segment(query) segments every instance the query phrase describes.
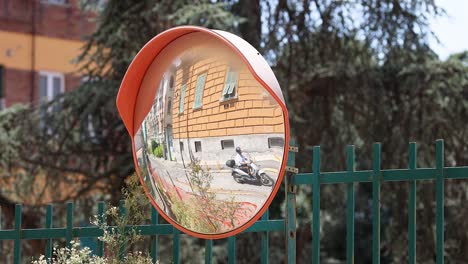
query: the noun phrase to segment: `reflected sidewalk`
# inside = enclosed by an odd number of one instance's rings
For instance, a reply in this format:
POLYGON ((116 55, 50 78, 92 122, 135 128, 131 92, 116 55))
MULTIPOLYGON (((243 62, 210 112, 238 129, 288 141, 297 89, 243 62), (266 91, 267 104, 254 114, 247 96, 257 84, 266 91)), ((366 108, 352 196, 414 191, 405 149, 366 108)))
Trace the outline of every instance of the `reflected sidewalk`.
MULTIPOLYGON (((282 160, 280 156, 276 154, 272 154, 254 154, 252 155, 254 163, 262 169, 268 172, 278 173, 282 160)), ((227 161, 213 160, 207 160, 201 159, 200 164, 204 167, 208 167, 212 173, 229 173, 232 171, 231 168, 227 167, 225 163, 227 161)), ((158 158, 154 156, 150 157, 162 163, 165 167, 169 167, 182 169, 186 170, 189 168, 190 160, 184 160, 184 162, 179 159, 175 161, 166 160, 162 158, 158 158)))

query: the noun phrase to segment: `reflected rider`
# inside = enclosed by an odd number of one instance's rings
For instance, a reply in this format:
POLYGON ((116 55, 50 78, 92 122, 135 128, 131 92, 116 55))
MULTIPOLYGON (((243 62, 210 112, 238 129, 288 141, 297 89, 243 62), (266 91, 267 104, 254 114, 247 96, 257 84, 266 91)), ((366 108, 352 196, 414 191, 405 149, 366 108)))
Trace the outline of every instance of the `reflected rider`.
POLYGON ((258 168, 251 160, 248 154, 242 151, 240 147, 236 147, 236 151, 235 162, 238 167, 247 173, 252 177, 255 178, 256 173, 258 172, 258 168))

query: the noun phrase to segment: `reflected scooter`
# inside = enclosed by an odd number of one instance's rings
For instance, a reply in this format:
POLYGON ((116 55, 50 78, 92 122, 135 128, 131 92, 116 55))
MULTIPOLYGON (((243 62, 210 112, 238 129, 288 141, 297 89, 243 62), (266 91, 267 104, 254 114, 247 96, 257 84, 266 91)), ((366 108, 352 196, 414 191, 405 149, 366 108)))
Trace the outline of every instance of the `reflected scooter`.
POLYGON ((235 160, 231 159, 226 162, 226 166, 232 169, 232 175, 235 181, 242 184, 248 182, 257 181, 266 186, 272 186, 273 184, 273 180, 266 174, 264 170, 259 169, 256 173, 255 175, 252 175, 253 170, 249 163, 247 167, 248 174, 247 172, 236 165, 235 160))

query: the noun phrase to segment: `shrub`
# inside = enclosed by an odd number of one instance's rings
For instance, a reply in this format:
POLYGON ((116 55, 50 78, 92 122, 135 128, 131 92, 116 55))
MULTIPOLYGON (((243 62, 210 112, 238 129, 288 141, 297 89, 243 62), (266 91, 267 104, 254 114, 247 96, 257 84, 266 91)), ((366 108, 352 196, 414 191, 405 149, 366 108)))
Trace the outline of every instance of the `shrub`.
POLYGON ((97 238, 106 244, 106 257, 98 257, 93 255, 90 249, 86 247, 81 248, 79 241, 72 241, 69 247, 58 248, 54 247, 53 258, 48 261, 43 254, 37 260, 33 260, 31 264, 45 264, 49 263, 64 264, 85 264, 89 263, 106 264, 148 264, 152 263, 152 259, 146 254, 139 252, 131 252, 131 246, 142 240, 142 236, 136 232, 135 228, 128 228, 128 226, 133 226, 139 224, 149 218, 149 214, 147 208, 146 196, 137 176, 134 173, 127 181, 127 188, 122 190, 125 198, 124 208, 128 211, 126 215, 120 215, 117 207, 110 207, 101 219, 96 215, 92 217, 91 224, 100 228, 103 232, 103 236, 97 238), (122 260, 120 258, 120 250, 122 249, 129 253, 124 256, 122 260), (113 222, 116 226, 109 226, 107 222, 113 222))
POLYGON ((151 143, 151 150, 154 151, 159 145, 154 138, 153 140, 152 138, 151 143))
POLYGON ((153 151, 153 153, 156 157, 161 158, 163 157, 163 149, 162 145, 160 145, 156 147, 153 151))

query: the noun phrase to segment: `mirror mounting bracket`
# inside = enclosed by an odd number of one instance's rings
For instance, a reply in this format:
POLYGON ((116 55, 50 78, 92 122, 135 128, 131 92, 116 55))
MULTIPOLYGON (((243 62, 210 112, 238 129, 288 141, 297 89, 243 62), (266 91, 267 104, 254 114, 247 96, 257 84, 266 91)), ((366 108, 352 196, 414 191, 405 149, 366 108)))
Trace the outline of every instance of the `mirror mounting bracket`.
POLYGON ((293 152, 297 153, 299 149, 298 148, 297 146, 289 146, 288 150, 292 152, 293 152))
POLYGON ((298 168, 293 167, 289 166, 286 166, 286 171, 289 172, 296 174, 299 172, 298 168))

